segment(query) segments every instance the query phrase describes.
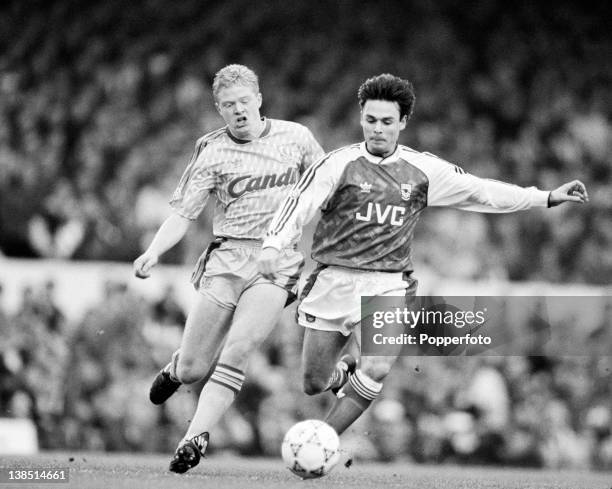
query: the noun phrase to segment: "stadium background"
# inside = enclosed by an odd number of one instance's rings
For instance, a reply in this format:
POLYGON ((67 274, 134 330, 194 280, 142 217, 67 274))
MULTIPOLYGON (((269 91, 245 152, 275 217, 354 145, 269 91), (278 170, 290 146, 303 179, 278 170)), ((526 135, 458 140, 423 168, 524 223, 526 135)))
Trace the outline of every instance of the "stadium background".
MULTIPOLYGON (((219 68, 233 61, 250 65, 260 74, 264 115, 304 122, 327 150, 360 139, 355 89, 367 77, 387 70, 413 80, 417 95, 416 111, 400 142, 441 155, 477 175, 550 189, 577 176, 587 184, 592 203, 497 217, 430 209, 417 231, 415 261, 424 292, 494 290, 513 294, 608 295, 612 268, 612 198, 610 193, 612 41, 609 33, 610 7, 582 2, 516 2, 388 1, 383 4, 342 1, 280 2, 120 2, 101 2, 53 1, 7 2, 0 8, 0 279, 0 417, 32 419, 42 449, 172 451, 194 407, 194 393, 184 389, 162 409, 151 407, 145 397, 151 377, 177 344, 190 293, 187 281, 190 266, 210 237, 210 214, 203 215, 193 232, 163 260, 166 264, 150 282, 138 282, 130 277, 130 264, 168 213, 167 201, 191 153, 197 136, 221 125, 210 95, 210 79, 219 68)), ((612 468, 610 357, 508 357, 492 358, 405 358, 392 376, 383 398, 346 438, 364 459, 510 464, 553 467, 612 468)), ((291 311, 250 365, 249 380, 237 403, 214 436, 215 449, 276 456, 283 429, 299 417, 321 416, 330 398, 305 399, 299 389, 299 331, 291 326, 291 311)), ((590 334, 609 342, 609 315, 590 334)))

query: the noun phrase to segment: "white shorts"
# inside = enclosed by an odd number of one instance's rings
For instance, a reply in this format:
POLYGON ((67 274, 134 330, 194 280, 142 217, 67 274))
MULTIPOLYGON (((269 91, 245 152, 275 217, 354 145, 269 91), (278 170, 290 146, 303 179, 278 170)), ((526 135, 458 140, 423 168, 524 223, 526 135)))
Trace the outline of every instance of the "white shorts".
POLYGON ((298 322, 301 326, 324 331, 336 331, 348 336, 361 321, 361 296, 398 296, 415 295, 418 281, 406 273, 369 271, 351 269, 333 266, 319 266, 310 276, 300 298, 301 302, 298 307, 298 322))
POLYGON ((277 275, 271 280, 265 278, 259 274, 256 261, 261 250, 261 242, 256 240, 244 240, 220 238, 212 242, 199 259, 193 272, 191 281, 198 292, 206 296, 220 306, 232 311, 234 310, 242 293, 247 289, 255 285, 263 283, 270 283, 282 288, 288 292, 287 306, 296 299, 299 278, 304 264, 303 255, 295 249, 282 249, 279 259, 279 269, 277 275))

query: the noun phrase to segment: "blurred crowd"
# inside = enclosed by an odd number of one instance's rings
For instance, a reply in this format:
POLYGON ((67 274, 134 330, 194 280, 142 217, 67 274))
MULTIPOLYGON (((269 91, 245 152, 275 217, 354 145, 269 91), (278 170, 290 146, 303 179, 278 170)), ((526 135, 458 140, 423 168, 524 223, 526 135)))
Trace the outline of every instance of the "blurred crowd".
MULTIPOLYGON (((355 90, 366 77, 388 71, 414 82, 418 102, 401 142, 422 151, 432 152, 477 175, 547 189, 578 177, 587 184, 591 203, 499 217, 430 209, 416 234, 415 261, 443 276, 602 284, 612 282, 612 122, 612 44, 607 3, 476 1, 470 8, 451 0, 388 1, 384 3, 317 0, 302 3, 267 0, 255 8, 247 1, 151 0, 146 2, 13 0, 0 5, 0 23, 4 35, 0 45, 0 253, 8 256, 133 261, 168 212, 167 202, 200 135, 221 125, 209 89, 214 72, 233 61, 248 64, 260 74, 265 116, 299 121, 309 127, 327 150, 361 139, 355 90)), ((382 399, 342 438, 356 459, 496 463, 530 466, 612 468, 611 357, 506 356, 484 358, 404 357, 388 381, 382 399)), ((179 344, 185 315, 170 286, 157 302, 142 299, 124 283, 108 282, 104 296, 79 322, 69 321, 56 303, 54 281, 24 288, 18 312, 5 312, 0 289, 0 416, 33 419, 43 448, 172 451, 195 405, 199 387, 183 388, 161 409, 147 400, 151 379, 179 344)), ((292 325, 291 310, 250 364, 246 385, 214 436, 212 450, 229 449, 245 454, 277 455, 284 430, 298 419, 322 416, 332 401, 329 395, 306 398, 300 390, 300 329, 292 325)), ((211 219, 207 210, 190 236, 163 258, 169 263, 193 263, 210 237, 211 219)))
MULTIPOLYGON (((609 356, 402 357, 386 383, 381 399, 343 436, 343 446, 354 460, 404 461, 418 463, 469 463, 560 468, 612 469, 612 360, 609 356)), ((102 298, 79 322, 68 321, 56 303, 53 280, 24 289, 20 309, 11 315, 0 308, 0 417, 30 418, 37 426, 41 449, 171 452, 190 419, 201 385, 185 386, 160 408, 147 401, 151 380, 179 345, 185 316, 170 286, 158 300, 143 300, 124 283, 108 281, 102 298)), ((300 350, 303 331, 294 324, 290 309, 260 351, 250 361, 245 384, 237 400, 212 435, 211 452, 231 451, 244 455, 278 456, 284 432, 297 420, 322 417, 332 404, 332 394, 308 397, 301 390, 300 350)))
MULTIPOLYGON (((401 142, 420 150, 433 152, 480 176, 551 189, 570 179, 581 178, 588 186, 591 204, 502 217, 431 210, 417 233, 416 261, 457 277, 609 283, 612 277, 612 200, 610 196, 612 143, 611 116, 612 42, 608 26, 609 6, 604 3, 478 1, 468 8, 451 0, 387 1, 384 8, 368 2, 313 0, 307 3, 267 0, 261 9, 241 0, 218 2, 197 0, 132 2, 113 0, 87 2, 34 0, 3 2, 0 14, 5 41, 0 46, 0 254, 10 255, 132 261, 167 212, 167 201, 190 156, 196 138, 222 124, 212 104, 209 85, 216 70, 233 61, 248 64, 260 74, 266 115, 306 123, 328 151, 361 138, 355 90, 366 77, 389 71, 413 80, 418 104, 401 142)), ((193 260, 210 234, 210 217, 206 215, 198 222, 197 238, 186 241, 165 258, 174 263, 193 260)))

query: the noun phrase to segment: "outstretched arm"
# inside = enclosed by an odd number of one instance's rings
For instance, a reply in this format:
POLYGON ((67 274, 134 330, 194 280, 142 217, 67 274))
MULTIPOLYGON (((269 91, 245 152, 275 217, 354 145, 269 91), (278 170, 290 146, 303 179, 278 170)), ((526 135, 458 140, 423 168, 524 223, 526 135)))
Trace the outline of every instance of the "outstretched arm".
POLYGON ((190 220, 175 213, 168 217, 161 225, 147 250, 134 261, 133 266, 135 276, 142 279, 150 277, 151 270, 158 262, 160 256, 179 242, 184 236, 190 224, 190 220))
POLYGON ((460 168, 425 152, 416 163, 429 177, 428 206, 446 206, 469 211, 492 213, 504 213, 520 211, 536 207, 552 207, 565 202, 572 202, 581 203, 588 202, 588 195, 584 184, 578 180, 569 182, 552 191, 543 191, 533 187, 526 188, 504 182, 476 177, 465 172, 460 168))

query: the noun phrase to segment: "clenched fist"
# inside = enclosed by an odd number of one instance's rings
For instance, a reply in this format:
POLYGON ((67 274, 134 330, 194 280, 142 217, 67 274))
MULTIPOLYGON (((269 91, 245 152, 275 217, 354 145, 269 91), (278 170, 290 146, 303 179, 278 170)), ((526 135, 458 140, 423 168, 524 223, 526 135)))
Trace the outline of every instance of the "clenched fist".
POLYGON ((134 261, 133 266, 134 273, 137 278, 145 279, 149 277, 151 273, 151 269, 156 265, 157 265, 159 257, 152 253, 147 251, 141 255, 134 261))

